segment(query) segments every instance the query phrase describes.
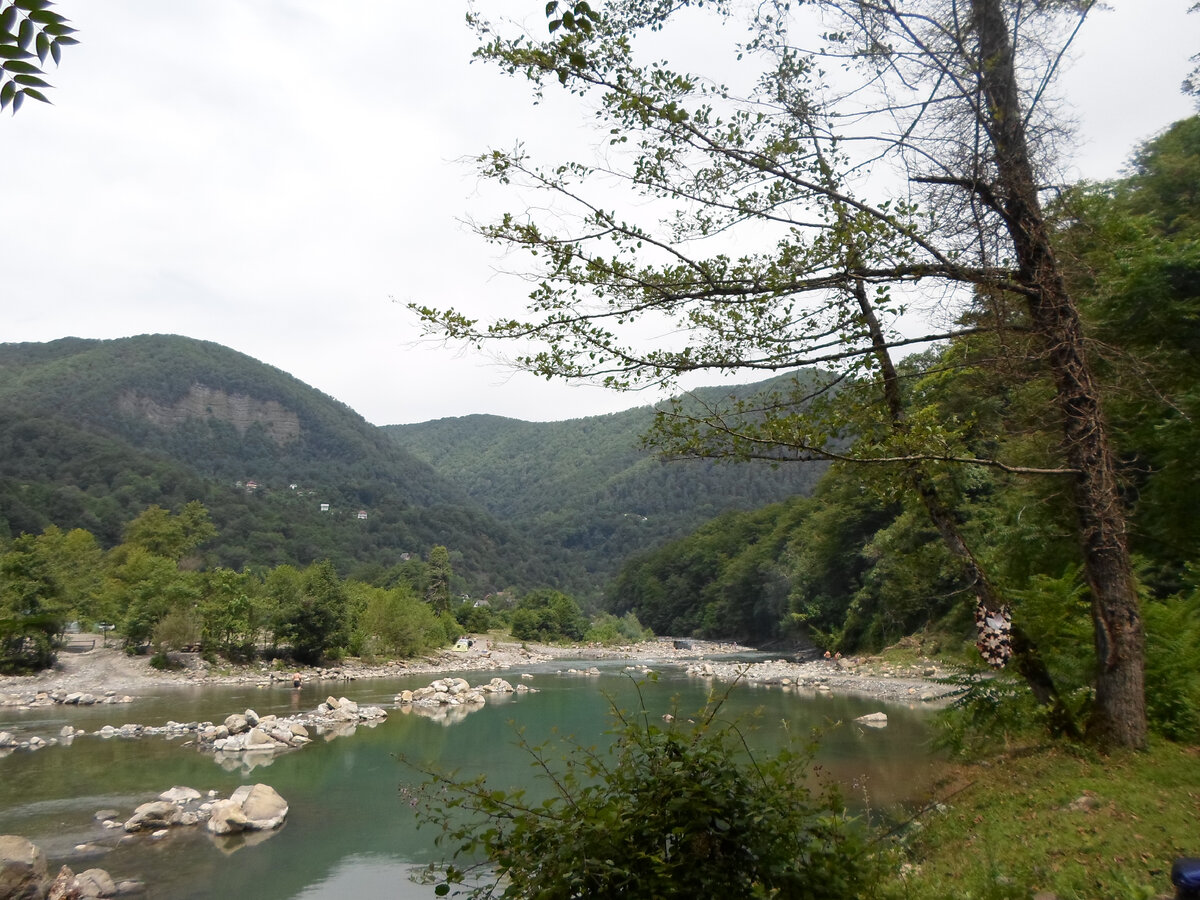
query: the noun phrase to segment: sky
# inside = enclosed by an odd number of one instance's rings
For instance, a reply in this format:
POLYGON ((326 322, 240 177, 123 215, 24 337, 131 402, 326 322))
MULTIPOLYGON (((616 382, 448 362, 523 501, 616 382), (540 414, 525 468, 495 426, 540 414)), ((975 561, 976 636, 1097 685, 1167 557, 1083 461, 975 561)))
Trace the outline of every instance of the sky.
MULTIPOLYGON (((55 6, 79 31, 80 45, 65 49, 61 67, 49 71, 51 106, 29 101, 17 115, 0 118, 5 207, 0 235, 0 343, 173 333, 220 343, 281 369, 382 425, 486 413, 542 422, 602 414, 652 403, 656 397, 546 381, 513 371, 495 359, 423 338, 405 303, 450 306, 487 318, 520 309, 527 288, 503 258, 463 223, 499 210, 502 199, 473 173, 469 156, 522 139, 567 157, 588 140, 587 119, 562 102, 534 106, 523 83, 469 59, 475 43, 461 0, 357 0, 352 5, 316 0, 59 0, 55 6)), ((1185 15, 1192 0, 1112 0, 1085 25, 1061 88, 1080 127, 1070 173, 1092 180, 1117 176, 1135 145, 1195 109, 1178 88, 1200 46, 1200 14, 1185 15)), ((483 12, 499 8, 544 29, 543 0, 479 0, 483 12)))

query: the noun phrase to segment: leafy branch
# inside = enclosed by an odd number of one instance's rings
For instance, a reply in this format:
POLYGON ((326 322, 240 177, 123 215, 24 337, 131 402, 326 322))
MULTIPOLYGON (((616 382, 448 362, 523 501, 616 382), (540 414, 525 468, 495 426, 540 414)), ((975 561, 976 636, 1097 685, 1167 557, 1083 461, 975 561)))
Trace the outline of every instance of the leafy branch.
POLYGON ((76 32, 63 16, 51 10, 51 0, 0 0, 0 111, 11 105, 14 115, 28 97, 47 103, 51 102, 42 91, 52 86, 42 78, 47 60, 51 58, 56 66, 61 62, 62 47, 79 43, 72 35, 76 32))

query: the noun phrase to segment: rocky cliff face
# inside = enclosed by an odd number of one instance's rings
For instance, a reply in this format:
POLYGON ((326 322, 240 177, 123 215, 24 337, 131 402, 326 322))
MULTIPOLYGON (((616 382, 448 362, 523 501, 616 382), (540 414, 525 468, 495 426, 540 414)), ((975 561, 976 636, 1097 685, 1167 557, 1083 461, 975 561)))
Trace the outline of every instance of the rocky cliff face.
POLYGON ((162 404, 135 391, 125 393, 118 400, 118 407, 124 413, 145 418, 157 426, 165 428, 177 426, 192 418, 211 418, 230 423, 241 435, 254 424, 261 425, 276 443, 282 445, 300 436, 300 423, 297 414, 276 401, 260 400, 241 394, 231 394, 194 383, 186 395, 171 405, 162 404))

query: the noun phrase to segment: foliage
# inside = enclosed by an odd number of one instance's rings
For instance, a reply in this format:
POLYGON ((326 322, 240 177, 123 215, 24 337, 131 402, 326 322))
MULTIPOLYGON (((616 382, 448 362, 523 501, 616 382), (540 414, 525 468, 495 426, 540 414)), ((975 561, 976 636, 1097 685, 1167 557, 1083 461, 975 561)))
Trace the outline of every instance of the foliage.
POLYGON ((781 563, 782 552, 809 507, 800 500, 747 513, 728 513, 708 523, 690 536, 631 559, 610 586, 605 606, 617 614, 632 612, 657 634, 733 639, 754 644, 779 638, 787 610, 790 574, 781 563))
POLYGON ((652 639, 654 635, 650 629, 643 627, 635 614, 631 610, 620 617, 607 613, 603 613, 593 619, 584 638, 589 643, 596 643, 607 645, 636 643, 652 639))
POLYGON ((362 606, 356 617, 351 647, 361 656, 410 657, 419 655, 446 642, 444 627, 429 605, 418 599, 411 590, 403 586, 385 589, 354 583, 346 585, 353 603, 362 606))
POLYGON ((348 638, 346 616, 346 596, 345 589, 328 559, 308 567, 303 573, 297 590, 279 610, 280 624, 276 631, 281 640, 289 644, 294 657, 301 662, 314 664, 343 647, 348 638))
POLYGON ((432 546, 452 544, 456 574, 467 590, 481 595, 509 584, 530 585, 547 581, 526 538, 483 511, 450 482, 350 409, 282 372, 216 344, 175 336, 150 335, 107 341, 67 339, 41 344, 0 345, 0 443, 6 462, 0 477, 0 539, 38 533, 50 525, 88 530, 105 550, 122 543, 125 525, 153 504, 180 515, 190 501, 202 502, 219 534, 199 548, 205 563, 237 570, 286 564, 303 567, 328 556, 343 576, 370 565, 385 569, 395 564, 399 554, 425 555, 432 546), (258 418, 243 429, 222 412, 221 402, 242 404, 258 418))
POLYGON ((57 618, 46 614, 16 615, 0 610, 0 674, 14 674, 36 671, 50 667, 55 662, 54 639, 61 626, 57 618))
POLYGON ((0 4, 0 110, 12 105, 14 115, 28 97, 44 102, 50 102, 41 89, 51 87, 42 77, 47 58, 59 65, 63 47, 79 43, 71 35, 76 32, 61 15, 53 11, 49 0, 3 0, 0 4))
POLYGON ((575 600, 562 592, 551 589, 539 589, 528 594, 519 600, 511 618, 510 630, 514 638, 524 641, 582 641, 588 626, 587 621, 575 600))
POLYGON ((200 645, 202 633, 202 624, 191 608, 175 607, 154 625, 151 644, 158 649, 156 655, 165 658, 166 651, 179 650, 200 645))
POLYGON ((209 512, 199 501, 193 500, 186 504, 178 515, 172 516, 169 511, 157 505, 151 505, 126 526, 123 543, 128 546, 140 548, 152 555, 179 562, 191 551, 216 536, 217 532, 210 519, 209 512))
MULTIPOLYGON (((734 467, 696 459, 658 460, 645 451, 643 436, 654 424, 655 411, 648 406, 609 415, 556 422, 527 422, 481 414, 417 424, 386 426, 384 430, 404 448, 432 465, 443 476, 462 486, 468 497, 530 538, 551 578, 543 579, 590 601, 596 584, 615 574, 624 560, 646 549, 683 536, 715 517, 732 510, 750 511, 785 498, 810 494, 826 466, 822 462, 777 468, 765 463, 734 467)), ((713 405, 734 394, 753 394, 766 385, 697 389, 689 394, 692 402, 713 405)))
POLYGON ((426 570, 426 600, 437 614, 449 612, 450 604, 451 580, 453 576, 449 550, 444 546, 438 545, 430 549, 426 570))
POLYGON ((489 606, 477 606, 469 602, 462 602, 454 610, 454 618, 465 632, 481 634, 489 631, 496 623, 496 617, 489 606))
POLYGON ((615 741, 607 753, 571 744, 561 764, 551 758, 551 747, 521 744, 546 779, 548 798, 526 798, 524 792, 495 789, 483 778, 466 782, 433 773, 426 785, 428 805, 418 814, 443 830, 438 842, 450 846, 454 860, 437 892, 444 895, 463 879, 482 854, 491 877, 464 892, 473 897, 540 898, 679 897, 843 898, 858 895, 870 881, 862 856, 863 845, 857 824, 848 818, 835 791, 814 793, 809 787, 811 753, 788 748, 764 759, 748 751, 738 725, 718 720, 720 702, 712 702, 691 725, 683 715, 664 728, 652 722, 644 709, 633 716, 613 710, 615 741))
POLYGON ((1146 676, 1148 713, 1152 727, 1159 733, 1172 740, 1195 744, 1200 741, 1200 651, 1200 589, 1193 588, 1188 594, 1146 603, 1145 608, 1147 631, 1147 665, 1146 676))

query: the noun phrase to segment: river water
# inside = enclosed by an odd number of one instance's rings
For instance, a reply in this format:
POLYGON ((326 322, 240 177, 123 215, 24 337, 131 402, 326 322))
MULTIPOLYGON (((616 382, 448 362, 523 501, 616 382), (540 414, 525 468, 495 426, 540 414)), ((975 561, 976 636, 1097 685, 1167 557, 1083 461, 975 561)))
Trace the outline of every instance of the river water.
MULTIPOLYGON (((70 744, 0 757, 0 833, 25 835, 47 851, 53 872, 64 862, 77 871, 96 865, 117 878, 144 880, 149 898, 345 900, 356 897, 432 898, 432 887, 414 884, 409 873, 437 857, 431 827, 420 829, 401 789, 422 781, 397 755, 467 776, 485 772, 496 787, 533 786, 536 774, 527 755, 516 746, 516 727, 535 745, 560 733, 590 746, 606 743, 611 705, 630 711, 638 709, 638 689, 623 663, 600 664, 600 676, 564 674, 568 660, 528 670, 535 693, 496 698, 467 715, 441 721, 391 708, 395 692, 428 684, 432 676, 308 685, 298 692, 285 687, 213 686, 162 689, 129 705, 90 707, 0 708, 0 730, 51 738, 67 724, 93 732, 106 724, 217 721, 250 707, 261 715, 311 710, 330 693, 390 710, 386 722, 276 757, 269 765, 229 771, 181 740, 78 737, 70 744), (228 796, 238 785, 270 783, 291 806, 286 824, 252 844, 239 838, 215 840, 202 828, 175 828, 159 841, 143 836, 120 843, 123 832, 104 829, 94 818, 98 809, 116 809, 123 821, 137 805, 178 784, 228 796), (106 848, 94 856, 74 849, 89 842, 106 848)), ((783 689, 738 685, 722 707, 722 717, 751 723, 751 744, 766 751, 793 735, 806 736, 812 728, 824 729, 817 759, 823 775, 840 781, 854 806, 885 812, 919 799, 937 764, 927 748, 929 712, 860 697, 816 695, 783 689), (854 725, 855 717, 879 710, 890 716, 886 729, 854 725)), ((639 688, 650 716, 694 713, 717 685, 669 669, 639 688)), ((499 674, 517 684, 518 671, 462 674, 474 684, 499 674)))

